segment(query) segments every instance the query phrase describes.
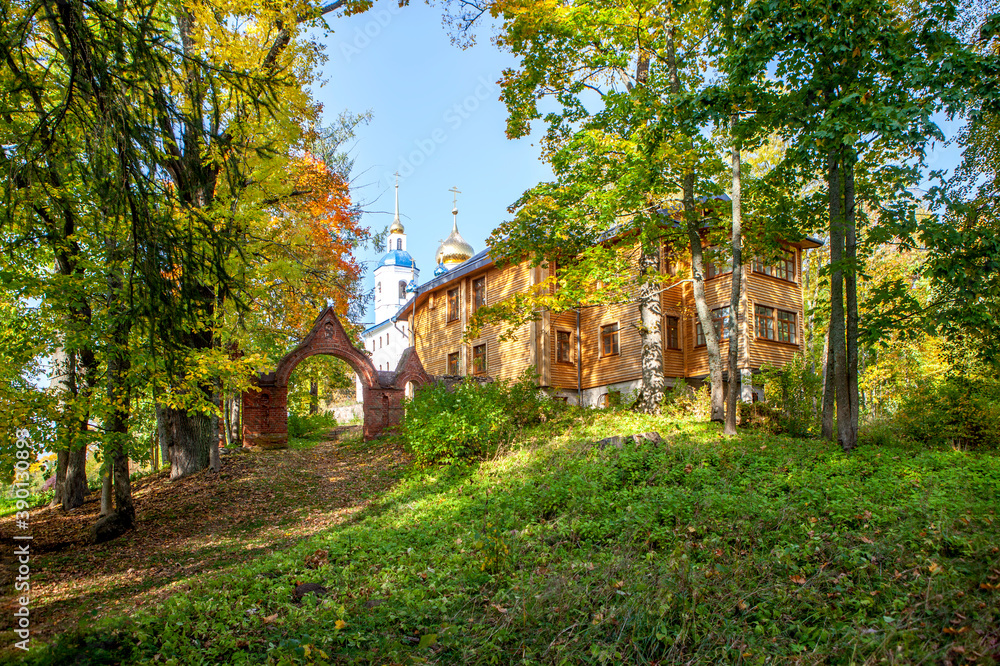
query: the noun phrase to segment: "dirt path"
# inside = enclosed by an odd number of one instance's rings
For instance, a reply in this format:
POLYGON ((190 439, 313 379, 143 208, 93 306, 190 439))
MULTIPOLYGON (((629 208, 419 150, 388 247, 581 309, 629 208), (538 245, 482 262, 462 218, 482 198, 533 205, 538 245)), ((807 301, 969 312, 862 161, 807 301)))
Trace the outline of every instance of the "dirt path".
MULTIPOLYGON (((90 493, 84 505, 70 512, 46 508, 31 510, 31 638, 42 642, 89 619, 125 613, 182 589, 183 581, 195 575, 210 575, 268 552, 284 548, 331 525, 345 521, 366 506, 370 498, 389 489, 410 460, 400 448, 386 443, 362 444, 358 427, 341 427, 331 433, 330 440, 305 450, 251 451, 223 456, 223 469, 218 475, 205 471, 175 483, 167 482, 168 471, 136 481, 133 488, 138 520, 137 529, 107 544, 88 544, 89 530, 99 511, 99 493, 90 493)), ((15 563, 11 560, 15 516, 0 517, 0 543, 5 544, 0 573, 0 632, 5 648, 13 643, 12 623, 15 563)))

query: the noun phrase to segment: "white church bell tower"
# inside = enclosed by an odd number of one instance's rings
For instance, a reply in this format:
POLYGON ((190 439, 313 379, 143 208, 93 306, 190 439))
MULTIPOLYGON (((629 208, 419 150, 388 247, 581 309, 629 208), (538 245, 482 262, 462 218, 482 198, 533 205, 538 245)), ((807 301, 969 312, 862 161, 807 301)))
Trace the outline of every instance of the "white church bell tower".
POLYGON ((375 319, 376 323, 388 320, 405 304, 409 296, 407 289, 416 279, 419 272, 411 255, 407 252, 405 230, 400 220, 399 213, 398 180, 397 176, 395 199, 395 216, 388 235, 386 253, 380 260, 374 272, 375 284, 375 319))

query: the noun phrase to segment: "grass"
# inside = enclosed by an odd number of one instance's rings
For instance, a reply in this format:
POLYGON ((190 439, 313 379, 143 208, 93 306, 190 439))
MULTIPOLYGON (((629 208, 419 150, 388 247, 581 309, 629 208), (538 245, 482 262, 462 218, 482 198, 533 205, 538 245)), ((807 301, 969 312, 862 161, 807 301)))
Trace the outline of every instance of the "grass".
POLYGON ((170 595, 136 614, 83 625, 84 633, 69 633, 28 658, 43 663, 130 663, 531 663, 983 663, 1000 663, 1000 457, 995 453, 921 449, 904 443, 862 448, 847 456, 827 443, 750 433, 728 440, 715 425, 619 413, 568 410, 564 415, 523 433, 514 451, 478 465, 416 470, 349 521, 333 525, 286 547, 210 575, 193 575, 183 581, 185 593, 170 595), (658 430, 667 443, 602 449, 592 443, 604 436, 658 430), (295 584, 321 583, 329 594, 293 601, 295 584))

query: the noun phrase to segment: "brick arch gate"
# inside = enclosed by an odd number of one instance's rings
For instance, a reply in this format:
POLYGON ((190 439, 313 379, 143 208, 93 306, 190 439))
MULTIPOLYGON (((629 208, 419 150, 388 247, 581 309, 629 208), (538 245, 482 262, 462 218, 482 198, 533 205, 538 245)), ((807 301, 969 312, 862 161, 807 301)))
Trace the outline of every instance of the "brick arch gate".
POLYGON ((320 314, 310 332, 297 347, 282 358, 274 372, 260 375, 253 379, 254 388, 242 394, 243 418, 243 442, 245 446, 260 446, 266 448, 286 448, 288 439, 287 392, 289 379, 294 368, 306 358, 316 355, 331 355, 346 362, 359 375, 363 388, 364 438, 368 440, 378 436, 388 427, 399 423, 403 413, 402 402, 407 383, 424 384, 430 380, 413 347, 405 350, 395 371, 377 371, 366 353, 354 347, 332 308, 328 308, 320 314))

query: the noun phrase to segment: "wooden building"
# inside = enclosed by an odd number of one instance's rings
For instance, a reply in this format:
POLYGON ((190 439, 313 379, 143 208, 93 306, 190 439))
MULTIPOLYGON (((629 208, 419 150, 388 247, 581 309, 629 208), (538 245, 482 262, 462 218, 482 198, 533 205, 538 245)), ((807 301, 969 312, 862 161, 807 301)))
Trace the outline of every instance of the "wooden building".
MULTIPOLYGON (((593 406, 607 405, 609 391, 626 394, 641 387, 641 342, 638 328, 639 312, 638 303, 588 307, 562 312, 543 312, 537 321, 523 324, 502 340, 503 326, 485 326, 477 339, 462 341, 468 321, 479 306, 496 304, 545 280, 549 275, 547 267, 531 267, 527 262, 498 268, 484 250, 416 289, 394 319, 408 322, 410 341, 430 375, 460 375, 479 374, 506 379, 518 377, 529 367, 537 372, 540 385, 570 402, 593 406)), ((781 259, 771 265, 750 261, 746 266, 742 308, 747 322, 740 332, 746 352, 740 362, 744 399, 750 398, 751 374, 766 363, 781 366, 803 350, 802 250, 821 246, 814 238, 784 245, 781 259)), ((662 293, 664 371, 670 387, 676 377, 698 386, 708 375, 707 351, 694 308, 693 283, 681 278, 670 284, 671 266, 664 260, 668 286, 662 293)), ((707 299, 717 327, 725 335, 724 322, 729 308, 731 273, 710 266, 705 284, 707 299)), ((721 351, 725 361, 729 342, 724 339, 721 351)))

